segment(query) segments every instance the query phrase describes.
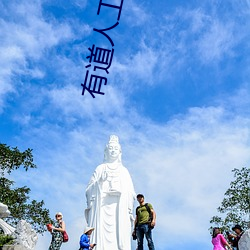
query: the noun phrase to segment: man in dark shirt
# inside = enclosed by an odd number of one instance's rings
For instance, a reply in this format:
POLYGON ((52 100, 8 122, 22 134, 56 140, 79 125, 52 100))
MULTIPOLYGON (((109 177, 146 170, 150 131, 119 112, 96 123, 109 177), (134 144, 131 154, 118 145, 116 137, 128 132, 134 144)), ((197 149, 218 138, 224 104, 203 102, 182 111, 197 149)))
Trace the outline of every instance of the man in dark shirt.
POLYGON ((144 197, 142 194, 138 194, 137 197, 137 201, 139 202, 139 206, 136 209, 135 227, 134 229, 133 236, 136 235, 138 244, 138 250, 143 250, 143 242, 144 236, 145 234, 148 244, 148 246, 149 250, 155 250, 154 245, 152 238, 152 230, 155 225, 156 219, 156 214, 151 204, 149 203, 145 203, 144 201, 144 197))

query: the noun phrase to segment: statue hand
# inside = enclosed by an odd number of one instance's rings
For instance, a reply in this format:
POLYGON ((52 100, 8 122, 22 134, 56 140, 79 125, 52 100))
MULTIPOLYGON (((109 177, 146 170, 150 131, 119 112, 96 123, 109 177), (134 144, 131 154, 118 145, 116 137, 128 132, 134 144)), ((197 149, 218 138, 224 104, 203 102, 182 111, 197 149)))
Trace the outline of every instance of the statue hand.
POLYGON ((104 181, 107 179, 108 175, 106 171, 103 171, 102 175, 101 180, 104 181))
POLYGON ((133 214, 130 213, 130 221, 133 221, 131 222, 135 221, 134 216, 133 218, 133 214))

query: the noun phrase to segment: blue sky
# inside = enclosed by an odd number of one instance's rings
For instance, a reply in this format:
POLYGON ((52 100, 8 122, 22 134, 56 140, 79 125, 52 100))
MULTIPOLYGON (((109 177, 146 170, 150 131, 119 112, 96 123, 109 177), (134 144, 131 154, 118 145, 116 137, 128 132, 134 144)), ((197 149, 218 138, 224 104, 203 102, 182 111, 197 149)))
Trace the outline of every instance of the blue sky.
MULTIPOLYGON (((58 0, 10 1, 0 0, 0 134, 1 142, 21 149, 32 148, 37 169, 28 172, 18 171, 10 177, 15 180, 17 186, 26 185, 32 189, 31 198, 43 199, 53 215, 59 210, 63 213, 70 239, 61 249, 77 249, 79 238, 85 226, 84 213, 86 205, 85 188, 96 166, 103 161, 104 147, 110 134, 115 134, 119 136, 123 152, 123 162, 130 172, 137 193, 144 193, 147 201, 152 203, 157 214, 157 224, 153 235, 157 250, 196 249, 212 249, 209 231, 209 219, 214 215, 232 178, 231 169, 250 165, 250 115, 249 108, 250 100, 249 63, 250 45, 250 0, 226 1, 221 0, 185 1, 168 0, 160 1, 144 1, 124 0, 119 25, 107 32, 114 42, 114 54, 108 75, 101 70, 95 71, 107 78, 107 85, 103 85, 101 90, 106 94, 92 98, 87 92, 82 96, 82 88, 88 63, 89 47, 94 45, 111 50, 111 45, 105 37, 92 30, 107 28, 116 23, 118 10, 103 7, 97 16, 99 0, 78 0, 66 1, 58 0)), ((50 242, 50 233, 45 233, 38 241, 37 250, 47 249, 50 242)), ((118 5, 120 0, 106 1, 118 5)))

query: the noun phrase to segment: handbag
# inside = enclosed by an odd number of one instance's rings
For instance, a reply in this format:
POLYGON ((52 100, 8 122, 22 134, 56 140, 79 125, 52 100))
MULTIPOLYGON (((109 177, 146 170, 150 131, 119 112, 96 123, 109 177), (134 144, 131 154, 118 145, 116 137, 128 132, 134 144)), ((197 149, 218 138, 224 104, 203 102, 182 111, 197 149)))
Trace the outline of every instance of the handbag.
POLYGON ((52 232, 52 224, 47 224, 46 227, 47 225, 47 230, 50 232, 52 232))
POLYGON ((66 231, 65 231, 61 234, 63 234, 63 242, 68 242, 69 238, 69 237, 66 231))

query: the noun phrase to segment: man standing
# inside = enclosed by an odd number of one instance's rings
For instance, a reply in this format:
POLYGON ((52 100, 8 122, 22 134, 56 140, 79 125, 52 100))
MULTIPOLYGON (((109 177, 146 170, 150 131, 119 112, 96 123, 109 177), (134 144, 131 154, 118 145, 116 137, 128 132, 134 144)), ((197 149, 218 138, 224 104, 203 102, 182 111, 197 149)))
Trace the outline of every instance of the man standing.
POLYGON ((145 203, 144 201, 144 197, 142 194, 138 194, 137 197, 137 201, 138 201, 140 205, 136 208, 136 215, 133 235, 136 235, 138 244, 138 250, 143 250, 143 242, 144 236, 145 234, 148 244, 148 246, 149 250, 155 250, 154 245, 152 238, 152 229, 154 228, 156 220, 156 214, 151 204, 149 203, 145 203))
POLYGON ((231 229, 237 234, 235 235, 231 234, 234 238, 234 242, 237 250, 239 250, 239 248, 238 243, 241 237, 244 232, 240 225, 236 225, 231 229))

